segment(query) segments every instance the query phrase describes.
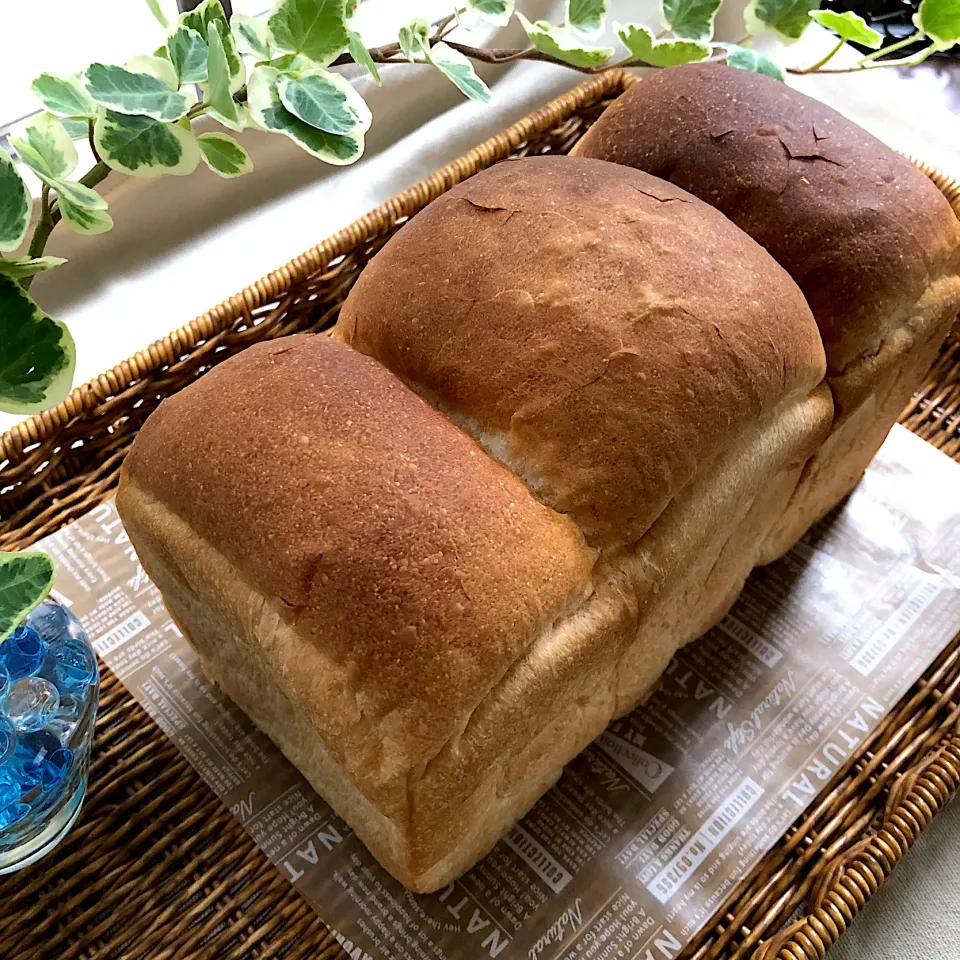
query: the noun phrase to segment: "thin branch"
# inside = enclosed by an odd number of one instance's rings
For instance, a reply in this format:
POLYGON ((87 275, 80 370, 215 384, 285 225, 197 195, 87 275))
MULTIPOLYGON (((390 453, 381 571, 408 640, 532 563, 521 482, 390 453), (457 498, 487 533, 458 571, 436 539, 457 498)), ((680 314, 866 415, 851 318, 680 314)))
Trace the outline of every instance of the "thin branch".
MULTIPOLYGON (((893 60, 882 60, 870 62, 861 62, 851 67, 818 69, 816 72, 820 75, 827 74, 835 74, 856 73, 873 70, 893 67, 918 65, 928 58, 935 50, 935 46, 932 44, 918 54, 910 57, 893 60)), ((811 72, 809 69, 787 68, 785 72, 795 75, 802 75, 811 72)))
POLYGON ((885 57, 894 52, 922 39, 924 34, 919 31, 895 43, 880 48, 872 53, 865 56, 859 62, 864 63, 885 57))
POLYGON ((101 158, 97 150, 94 139, 94 119, 88 119, 88 139, 91 150, 94 157, 97 162, 101 162, 101 158))
MULTIPOLYGON (((42 254, 55 223, 51 214, 50 201, 50 188, 44 183, 41 192, 41 211, 28 250, 28 257, 37 258, 42 254)), ((24 277, 20 282, 22 289, 28 290, 34 277, 24 277)))
POLYGON ((811 66, 797 71, 798 74, 807 74, 816 72, 838 53, 845 43, 844 39, 840 38, 836 45, 823 57, 811 66))

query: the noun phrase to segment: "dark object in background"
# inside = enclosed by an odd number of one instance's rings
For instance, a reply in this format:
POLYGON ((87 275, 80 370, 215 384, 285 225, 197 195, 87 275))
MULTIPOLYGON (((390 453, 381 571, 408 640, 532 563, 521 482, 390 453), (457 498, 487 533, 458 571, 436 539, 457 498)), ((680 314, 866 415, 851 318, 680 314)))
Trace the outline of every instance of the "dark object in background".
MULTIPOLYGON (((835 0, 823 0, 821 7, 839 13, 850 11, 862 17, 868 25, 884 37, 883 47, 902 40, 916 32, 912 18, 919 8, 919 0, 835 0)), ((905 57, 918 53, 930 43, 923 39, 919 42, 897 50, 892 56, 899 58, 905 57)), ((944 57, 955 61, 960 59, 960 48, 955 47, 950 50, 934 52, 933 57, 944 57)), ((858 44, 851 45, 866 53, 875 52, 858 44)))
MULTIPOLYGON (((177 0, 178 9, 182 13, 191 11, 200 5, 203 0, 177 0)), ((231 0, 220 0, 228 20, 233 16, 231 0)))

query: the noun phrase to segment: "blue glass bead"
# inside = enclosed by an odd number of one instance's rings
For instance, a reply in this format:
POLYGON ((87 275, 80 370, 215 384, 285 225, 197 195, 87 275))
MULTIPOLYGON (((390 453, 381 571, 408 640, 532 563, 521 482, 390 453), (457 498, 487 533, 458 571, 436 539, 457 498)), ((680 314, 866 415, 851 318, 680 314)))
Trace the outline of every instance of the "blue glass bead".
POLYGON ((38 632, 32 627, 21 624, 0 644, 0 660, 6 668, 12 680, 33 675, 38 671, 44 658, 47 645, 38 632))
POLYGON ((42 774, 41 785, 43 792, 53 791, 64 779, 69 771, 73 756, 72 751, 65 748, 60 748, 45 758, 42 774))
POLYGON ((16 731, 11 722, 2 715, 2 710, 0 710, 0 766, 2 766, 13 753, 16 746, 16 731))
POLYGON ((8 670, 2 661, 0 661, 0 700, 2 700, 9 688, 11 683, 11 679, 8 670))
POLYGON ((22 678, 13 683, 6 696, 0 704, 0 708, 14 726, 20 731, 29 732, 42 730, 56 715, 60 702, 60 697, 56 686, 44 678, 31 676, 22 678))
POLYGON ((15 781, 11 773, 4 771, 0 771, 0 810, 4 810, 11 805, 19 801, 22 791, 19 783, 15 781))
POLYGON ((8 762, 12 773, 26 791, 41 783, 46 759, 62 748, 59 740, 46 729, 22 734, 12 757, 8 762))
POLYGON ((30 811, 30 807, 27 804, 17 803, 8 807, 0 812, 0 832, 22 820, 30 811))
POLYGON ((54 662, 53 669, 54 674, 53 679, 60 691, 64 693, 81 691, 95 681, 97 673, 96 664, 91 652, 80 640, 70 638, 52 646, 50 650, 54 662))
POLYGON ((56 716, 56 720, 72 725, 79 720, 84 708, 84 700, 79 696, 69 693, 60 695, 60 702, 56 716))
POLYGON ((55 642, 68 633, 69 624, 68 611, 64 606, 50 601, 45 601, 33 610, 27 619, 28 625, 34 628, 47 643, 55 642))

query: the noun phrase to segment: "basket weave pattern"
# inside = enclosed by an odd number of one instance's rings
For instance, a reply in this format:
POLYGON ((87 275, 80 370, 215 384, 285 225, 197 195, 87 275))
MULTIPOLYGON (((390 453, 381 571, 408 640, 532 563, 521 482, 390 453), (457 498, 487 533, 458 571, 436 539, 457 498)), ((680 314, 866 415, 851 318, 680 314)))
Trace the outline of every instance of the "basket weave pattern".
MULTIPOLYGON (((0 957, 10 960, 121 958, 152 960, 206 960, 215 958, 331 958, 341 952, 332 936, 111 673, 105 670, 88 798, 78 825, 56 852, 19 874, 0 879, 0 957)), ((256 341, 330 327, 360 270, 404 221, 456 183, 499 160, 529 155, 566 153, 632 77, 612 70, 562 96, 251 286, 72 393, 61 406, 26 421, 0 437, 0 549, 22 548, 80 516, 112 492, 125 453, 142 423, 163 399, 256 341)), ((960 785, 960 638, 948 648, 834 779, 811 808, 731 895, 683 955, 691 960, 819 960, 960 785), (783 930, 783 924, 803 904, 802 917, 783 930)), ((960 330, 957 326, 901 422, 949 455, 960 461, 960 330)), ((920 164, 947 196, 960 217, 960 184, 920 164)))

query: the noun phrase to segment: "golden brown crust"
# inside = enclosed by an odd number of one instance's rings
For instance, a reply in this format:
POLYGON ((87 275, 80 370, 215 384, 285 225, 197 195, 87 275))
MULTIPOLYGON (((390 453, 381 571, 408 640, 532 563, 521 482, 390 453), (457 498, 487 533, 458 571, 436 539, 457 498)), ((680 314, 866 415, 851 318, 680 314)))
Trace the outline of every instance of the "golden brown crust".
POLYGON ((333 729, 352 727, 366 735, 363 763, 370 775, 427 757, 449 734, 453 720, 480 700, 529 642, 587 592, 594 556, 573 524, 534 501, 520 480, 483 453, 479 446, 377 363, 324 336, 302 335, 251 347, 163 403, 144 425, 125 463, 124 474, 186 521, 197 536, 215 545, 259 594, 284 601, 285 620, 343 671, 344 684, 355 693, 352 710, 327 702, 333 729))
POLYGON ((770 256, 718 212, 676 187, 626 167, 586 159, 538 158, 500 164, 455 188, 420 212, 368 265, 346 301, 335 336, 378 359, 473 432, 489 450, 523 476, 539 500, 573 517, 592 542, 635 541, 696 472, 790 395, 807 393, 822 379, 825 361, 817 328, 798 288, 770 256))
MULTIPOLYGON (((667 179, 717 207, 762 245, 782 264, 802 289, 820 326, 831 373, 842 372, 857 358, 875 352, 890 331, 909 321, 916 303, 936 280, 960 270, 960 228, 947 202, 934 185, 915 166, 834 110, 766 76, 714 64, 697 64, 667 69, 634 85, 613 104, 574 149, 575 154, 622 163, 667 179)), ((957 312, 959 288, 955 287, 943 313, 957 312)))

